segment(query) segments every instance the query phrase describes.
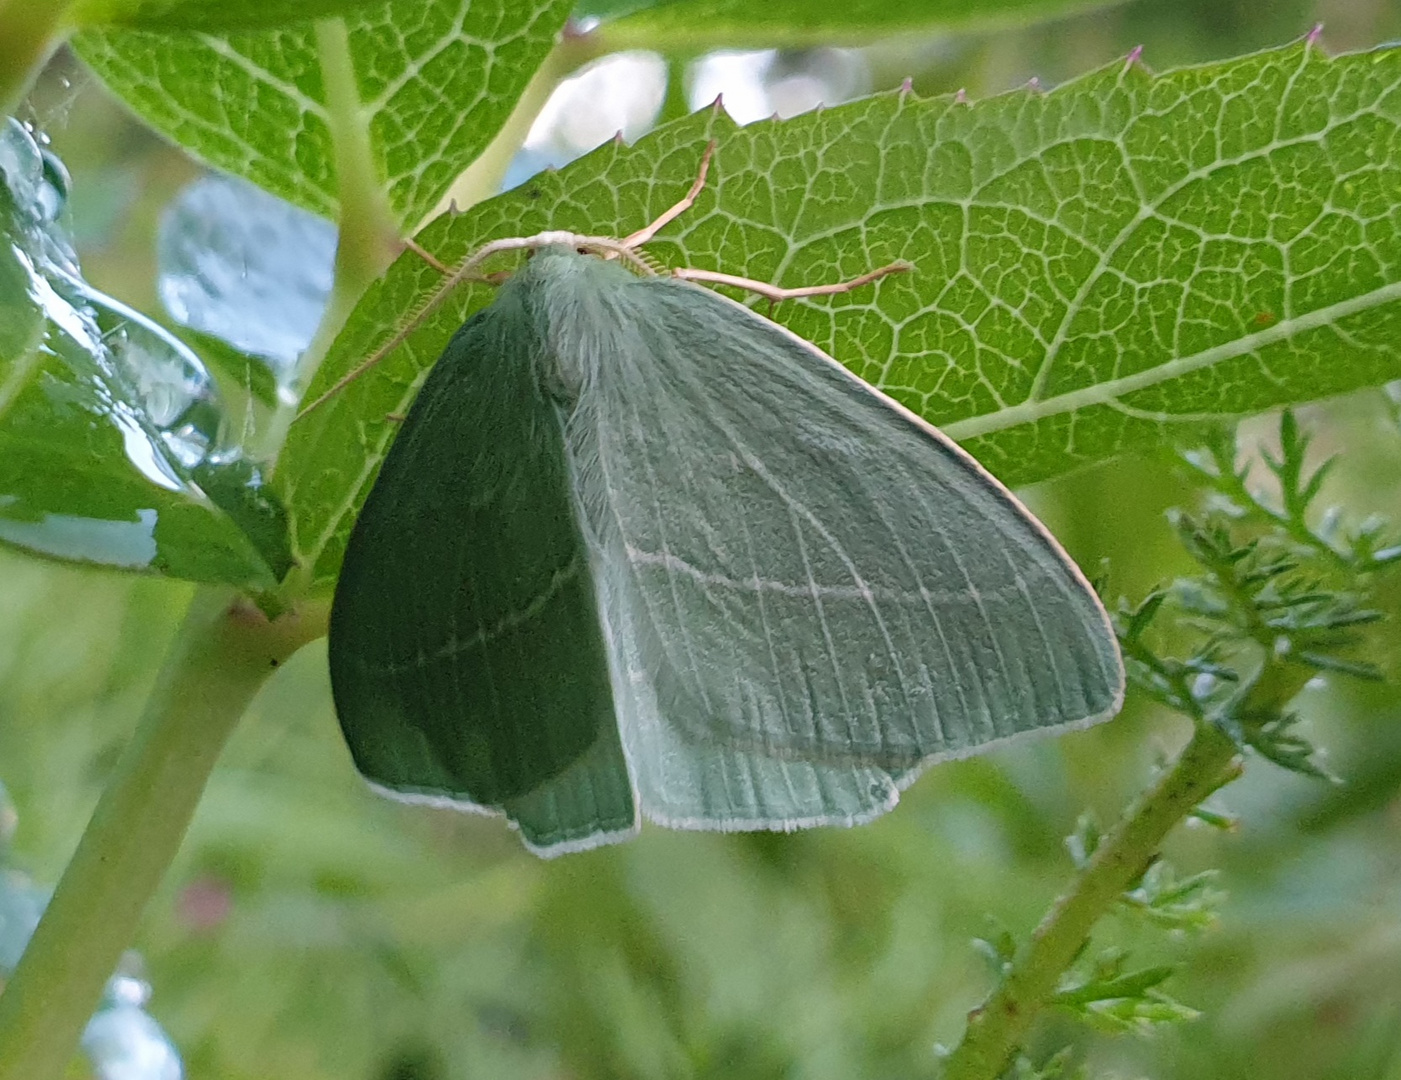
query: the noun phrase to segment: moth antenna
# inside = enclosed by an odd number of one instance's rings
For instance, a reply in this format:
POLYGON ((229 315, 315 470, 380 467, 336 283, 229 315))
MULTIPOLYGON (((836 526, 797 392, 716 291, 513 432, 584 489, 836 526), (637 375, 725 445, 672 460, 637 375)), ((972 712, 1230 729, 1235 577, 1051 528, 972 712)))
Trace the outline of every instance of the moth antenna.
POLYGON ((620 242, 623 247, 635 248, 649 242, 660 229, 690 208, 705 185, 710 162, 717 145, 716 140, 712 139, 707 145, 703 153, 696 178, 687 194, 675 204, 647 226, 625 238, 620 242))
MULTIPOLYGON (((429 314, 443 303, 457 285, 469 279, 497 284, 510 274, 474 274, 475 269, 489 256, 499 251, 529 248, 543 242, 559 243, 563 235, 541 234, 536 237, 504 239, 487 244, 454 269, 450 269, 414 241, 406 238, 403 245, 444 275, 444 280, 404 322, 398 330, 366 359, 298 413, 296 419, 300 420, 378 363, 407 339, 429 314)), ((711 139, 703 152, 696 178, 686 195, 645 228, 620 241, 601 241, 597 238, 583 238, 603 248, 607 257, 617 257, 633 263, 648 274, 657 275, 663 270, 655 261, 640 254, 637 249, 652 239, 660 229, 691 207, 705 184, 711 159, 716 148, 716 140, 711 139)))
MULTIPOLYGON (((377 364, 401 344, 463 283, 471 281, 498 284, 510 273, 479 274, 476 269, 489 257, 500 252, 527 249, 553 238, 549 233, 533 237, 505 238, 488 243, 469 256, 453 270, 445 270, 444 279, 407 317, 393 335, 377 348, 371 355, 298 413, 294 420, 301 419, 324 403, 377 364)), ((423 249, 414 246, 422 256, 423 249)))
MULTIPOLYGON (((497 285, 510 276, 509 272, 474 275, 475 268, 488 256, 499 251, 526 248, 545 240, 547 233, 536 237, 508 239, 487 244, 453 270, 410 238, 403 244, 444 276, 444 280, 404 322, 401 328, 359 365, 344 376, 314 401, 299 412, 296 419, 301 419, 377 364, 407 338, 433 310, 442 304, 458 284, 471 279, 497 285)), ((656 232, 691 207, 705 184, 711 159, 716 148, 716 140, 711 139, 703 152, 695 181, 685 196, 645 228, 620 241, 607 241, 601 244, 607 257, 616 257, 632 263, 649 275, 659 275, 664 270, 655 260, 641 254, 637 249, 655 236, 656 232)), ((559 238, 551 235, 547 242, 559 242, 559 238)))
POLYGON ((908 272, 914 269, 913 264, 902 260, 868 272, 848 281, 820 285, 784 288, 767 283, 714 271, 688 268, 679 268, 671 271, 672 276, 685 280, 725 285, 751 292, 769 300, 771 305, 784 300, 810 296, 835 295, 851 291, 891 274, 908 272))
POLYGON ((299 411, 295 420, 300 420, 323 404, 376 365, 401 344, 423 323, 425 319, 445 301, 466 277, 459 272, 447 271, 442 283, 411 311, 398 330, 366 359, 350 371, 310 404, 299 411))
POLYGON ((616 260, 629 264, 632 269, 648 276, 659 276, 668 271, 656 259, 642 249, 636 249, 626 246, 624 241, 603 237, 592 237, 576 236, 576 250, 580 253, 586 253, 598 256, 607 261, 616 260))
POLYGON ((632 258, 637 262, 643 264, 654 276, 661 276, 667 272, 667 268, 655 257, 644 250, 631 251, 632 258))

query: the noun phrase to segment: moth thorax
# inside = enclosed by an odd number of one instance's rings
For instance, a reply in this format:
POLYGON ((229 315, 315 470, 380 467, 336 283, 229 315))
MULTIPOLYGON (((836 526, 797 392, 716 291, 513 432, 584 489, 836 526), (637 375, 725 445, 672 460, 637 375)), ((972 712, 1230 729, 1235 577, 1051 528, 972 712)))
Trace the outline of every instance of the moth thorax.
POLYGON ((572 403, 577 402, 596 381, 603 358, 616 353, 623 343, 619 336, 626 331, 619 325, 618 316, 606 299, 590 289, 568 295, 563 303, 557 302, 550 308, 545 329, 542 381, 552 397, 572 403))

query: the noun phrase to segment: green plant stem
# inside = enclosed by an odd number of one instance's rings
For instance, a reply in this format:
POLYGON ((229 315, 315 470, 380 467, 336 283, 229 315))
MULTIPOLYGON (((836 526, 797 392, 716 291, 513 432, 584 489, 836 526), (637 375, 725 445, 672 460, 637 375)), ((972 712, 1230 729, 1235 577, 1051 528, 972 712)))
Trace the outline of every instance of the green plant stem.
MULTIPOLYGON (((298 361, 297 381, 302 388, 308 385, 339 331, 368 286, 385 271, 402 249, 401 228, 377 169, 369 132, 369 117, 360 96, 345 20, 331 17, 315 23, 316 42, 326 96, 327 120, 334 146, 338 204, 338 238, 332 290, 315 335, 298 361)), ((282 403, 266 435, 270 447, 281 448, 299 407, 294 400, 282 403)))
POLYGON ((75 0, 0 0, 0 116, 14 114, 30 85, 49 57, 67 35, 66 16, 75 0))
POLYGON ((324 627, 320 620, 287 616, 271 622, 244 601, 231 601, 228 589, 207 589, 197 593, 138 728, 123 753, 25 953, 0 998, 0 1080, 56 1080, 64 1074, 85 1025, 122 954, 132 940, 145 907, 174 858, 216 760, 236 721, 272 670, 324 627))
POLYGON ((334 147, 339 207, 336 287, 343 296, 332 295, 333 310, 338 300, 351 307, 365 287, 385 270, 401 250, 401 226, 389 202, 388 195, 377 168, 370 138, 370 116, 361 98, 345 20, 334 18, 316 22, 315 33, 326 94, 327 116, 334 147))
POLYGON ((369 119, 360 97, 346 25, 341 18, 318 21, 315 31, 326 92, 328 122, 334 144, 339 208, 335 283, 328 311, 318 331, 333 337, 364 289, 387 268, 400 251, 400 228, 377 170, 369 133, 369 119))
MULTIPOLYGON (((1031 1025, 1054 994, 1059 979, 1087 942, 1093 926, 1149 866, 1169 831, 1214 791, 1240 774, 1242 767, 1235 743, 1212 722, 1197 722, 1194 735, 1171 768, 1135 801, 1111 832, 1105 836, 1068 891, 1061 896, 1017 954, 996 990, 984 1004, 972 1011, 962 1040, 944 1063, 943 1080, 992 1080, 1002 1074, 1023 1044, 1031 1025)), ((1311 668, 1269 651, 1255 677, 1242 687, 1231 712, 1243 722, 1279 715, 1316 672, 1311 668)))
POLYGON ((1017 955, 994 994, 970 1015, 963 1039, 944 1063, 944 1080, 991 1080, 1001 1074, 1022 1044, 1033 1021, 1052 996, 1060 978, 1083 947, 1093 927, 1150 864, 1169 831, 1199 803, 1240 771, 1234 744, 1212 724, 1201 724, 1172 767, 1139 799, 1100 844, 1067 893, 1060 897, 1017 955))

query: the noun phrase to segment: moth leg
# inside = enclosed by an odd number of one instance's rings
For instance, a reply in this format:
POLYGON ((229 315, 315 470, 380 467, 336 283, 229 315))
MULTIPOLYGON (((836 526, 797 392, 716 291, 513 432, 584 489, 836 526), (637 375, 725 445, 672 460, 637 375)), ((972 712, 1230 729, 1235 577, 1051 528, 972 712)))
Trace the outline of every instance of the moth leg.
POLYGON ((679 268, 671 271, 672 276, 686 280, 731 286, 757 294, 773 303, 801 297, 841 294, 863 286, 891 274, 907 272, 913 269, 913 265, 904 261, 897 261, 848 281, 820 285, 786 288, 721 272, 689 268, 679 268))
POLYGON ((402 242, 405 249, 411 251, 442 275, 449 277, 454 272, 436 257, 411 238, 405 238, 402 242))
POLYGON ((621 241, 621 246, 631 249, 649 242, 660 229, 690 208, 705 184, 709 166, 716 144, 716 140, 710 140, 702 156, 697 176, 691 188, 685 196, 651 223, 642 229, 635 232, 621 241))
MULTIPOLYGON (((411 251, 446 278, 456 281, 472 280, 495 286, 502 284, 512 276, 512 271, 506 270, 474 275, 463 274, 461 267, 452 269, 412 239, 404 239, 402 242, 405 249, 411 251)), ((474 258, 473 263, 479 261, 474 258)))

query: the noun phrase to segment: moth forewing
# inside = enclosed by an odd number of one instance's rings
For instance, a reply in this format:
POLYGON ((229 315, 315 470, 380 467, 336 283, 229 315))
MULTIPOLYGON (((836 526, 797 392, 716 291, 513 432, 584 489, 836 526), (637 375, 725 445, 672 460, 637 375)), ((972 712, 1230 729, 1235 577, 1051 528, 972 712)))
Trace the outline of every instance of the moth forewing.
MULTIPOLYGON (((1111 643, 1115 640, 1113 623, 1097 592, 1074 559, 1067 553, 1051 531, 1024 505, 1018 497, 972 455, 933 424, 897 400, 865 380, 820 348, 781 324, 765 319, 763 315, 723 294, 707 290, 708 294, 753 318, 763 319, 795 346, 814 358, 860 393, 872 396, 883 406, 953 455, 1019 514, 1026 524, 1036 531, 1047 546, 1060 559, 1069 575, 1092 603, 1100 618, 1102 629, 1111 643)), ((1116 644, 1108 652, 1116 673, 1117 692, 1105 711, 1087 719, 1084 727, 1115 716, 1122 708, 1125 689, 1125 675, 1121 655, 1116 644)), ((883 276, 891 270, 886 268, 878 273, 883 276)), ((905 269, 908 264, 891 264, 905 269)))

